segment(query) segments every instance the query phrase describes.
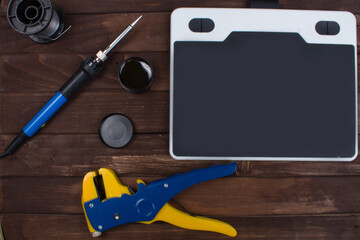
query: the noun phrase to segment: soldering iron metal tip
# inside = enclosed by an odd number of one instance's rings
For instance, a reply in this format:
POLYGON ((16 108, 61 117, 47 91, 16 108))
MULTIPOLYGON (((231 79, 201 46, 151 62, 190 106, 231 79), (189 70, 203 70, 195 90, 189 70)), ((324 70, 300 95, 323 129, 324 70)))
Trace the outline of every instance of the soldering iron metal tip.
POLYGON ((135 20, 132 24, 130 24, 131 27, 135 27, 133 26, 142 18, 142 14, 140 17, 135 20))
POLYGON ((107 59, 107 55, 121 40, 134 26, 137 22, 141 19, 142 15, 131 24, 127 26, 123 32, 118 35, 118 36, 111 44, 107 46, 105 50, 103 51, 100 50, 96 55, 97 57, 97 61, 101 61, 100 60, 103 62, 107 59))

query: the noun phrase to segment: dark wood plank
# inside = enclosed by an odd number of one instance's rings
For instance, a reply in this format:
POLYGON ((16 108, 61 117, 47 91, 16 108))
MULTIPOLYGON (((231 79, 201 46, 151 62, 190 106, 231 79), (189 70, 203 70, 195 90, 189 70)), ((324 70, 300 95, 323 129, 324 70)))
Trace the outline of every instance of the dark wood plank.
MULTIPOLYGON (((31 93, 38 92, 52 92, 58 90, 61 85, 74 74, 80 64, 87 56, 75 54, 13 54, 9 55, 4 55, 0 56, 0 91, 27 92, 31 93)), ((140 54, 132 52, 114 53, 104 65, 103 69, 99 76, 86 86, 86 90, 94 90, 99 91, 112 89, 126 91, 119 85, 118 75, 119 69, 124 60, 130 57, 139 55, 147 60, 152 64, 154 71, 154 84, 149 91, 156 91, 169 90, 169 52, 144 52, 140 54)))
MULTIPOLYGON (((74 15, 68 15, 68 23, 74 26, 62 38, 55 42, 50 44, 37 44, 25 36, 14 31, 4 17, 0 19, 0 53, 22 53, 26 52, 37 53, 79 53, 96 54, 100 49, 103 50, 126 26, 139 17, 139 13, 121 13, 117 14, 74 15)), ((145 13, 142 18, 136 26, 121 42, 112 52, 129 51, 169 51, 169 41, 170 13, 145 13)))
MULTIPOLYGON (((10 26, 5 18, 1 18, 0 25, 0 53, 4 54, 11 53, 77 53, 96 54, 97 51, 106 47, 124 27, 139 16, 139 13, 119 13, 115 14, 77 15, 69 15, 68 22, 73 25, 72 29, 59 40, 51 44, 36 44, 25 36, 14 31, 10 26)), ((131 51, 169 51, 170 43, 169 28, 170 30, 170 12, 162 13, 144 13, 142 19, 121 43, 112 52, 131 51)), ((358 37, 358 47, 360 40, 358 37)))
MULTIPOLYGON (((199 1, 179 0, 173 0, 169 1, 159 0, 151 1, 151 2, 144 0, 140 1, 124 0, 118 1, 106 0, 102 0, 101 3, 95 0, 81 0, 76 2, 69 0, 53 0, 52 2, 61 8, 66 13, 71 14, 75 14, 79 13, 83 14, 90 13, 102 13, 125 12, 168 12, 180 7, 232 7, 239 8, 248 7, 248 0, 240 0, 238 1, 234 0, 218 1, 214 0, 197 2, 199 1)), ((1 2, 1 16, 5 16, 7 7, 9 0, 5 0, 1 2)))
MULTIPOLYGON (((136 134, 130 143, 125 148, 119 149, 112 149, 105 146, 100 140, 97 134, 74 134, 68 135, 38 134, 18 150, 15 154, 0 160, 0 176, 82 176, 87 172, 105 166, 111 167, 120 174, 136 176, 147 175, 163 175, 174 174, 181 171, 188 171, 194 168, 205 167, 218 163, 227 163, 227 161, 179 161, 171 158, 168 151, 168 134, 136 134)), ((238 162, 238 176, 270 177, 313 176, 353 176, 360 175, 360 156, 352 162, 269 162, 244 161, 238 162)), ((0 145, 2 151, 15 136, 13 135, 0 135, 0 145)))
MULTIPOLYGON (((168 152, 168 134, 136 134, 128 145, 121 149, 113 149, 105 146, 95 134, 87 135, 83 134, 79 135, 56 135, 40 134, 20 148, 15 154, 1 159, 0 164, 0 176, 84 176, 86 172, 106 166, 115 170, 120 174, 139 176, 144 175, 151 176, 168 175, 177 173, 183 171, 188 171, 195 168, 207 167, 213 164, 219 163, 222 161, 177 161, 171 158, 168 152)), ((2 150, 14 137, 14 135, 1 135, 0 140, 2 150)), ((239 168, 238 175, 242 175, 243 166, 239 163, 239 168)))
POLYGON ((0 224, 1 222, 1 218, 3 210, 3 186, 2 177, 0 177, 0 224))
MULTIPOLYGON (((132 141, 127 147, 120 150, 111 149, 102 144, 97 135, 53 135, 41 134, 30 141, 15 154, 0 161, 0 175, 7 176, 15 175, 26 176, 82 176, 88 171, 103 166, 105 163, 123 174, 129 173, 140 174, 154 173, 155 175, 159 174, 174 173, 180 169, 187 169, 192 166, 206 166, 212 163, 215 164, 215 161, 177 161, 171 158, 168 153, 168 134, 135 135, 132 141), (135 170, 133 166, 140 166, 142 167, 135 170)), ((294 176, 325 176, 360 175, 360 158, 358 157, 355 161, 343 163, 335 162, 260 162, 252 161, 249 165, 247 161, 239 162, 241 172, 239 176, 265 176, 269 177, 273 176, 277 177, 294 176)), ((3 150, 14 137, 13 135, 5 135, 1 137, 1 146, 3 150)))
MULTIPOLYGON (((120 87, 112 91, 100 92, 92 91, 86 87, 82 90, 90 92, 82 92, 76 95, 52 118, 49 121, 41 132, 46 133, 67 133, 71 134, 82 133, 96 133, 98 129, 98 125, 102 118, 111 113, 121 113, 129 117, 133 122, 136 133, 167 133, 169 130, 169 91, 151 91, 140 94, 135 94, 125 91, 120 87)), ((52 92, 38 92, 34 93, 26 92, 15 93, 13 92, 4 92, 0 94, 0 112, 5 113, 0 115, 0 133, 6 134, 11 133, 18 133, 46 103, 57 91, 52 92)))
MULTIPOLYGON (((200 215, 235 217, 244 216, 273 215, 300 215, 334 213, 360 213, 360 206, 358 202, 359 190, 360 176, 354 177, 313 177, 291 178, 267 178, 227 177, 194 185, 178 194, 175 199, 190 211, 200 215)), ((83 211, 80 202, 82 181, 81 177, 72 178, 68 177, 3 177, 3 213, 46 213, 79 214, 83 211)), ((141 178, 148 182, 158 178, 140 177, 119 177, 122 182, 135 188, 135 182, 137 178, 141 178)))
MULTIPOLYGON (((215 7, 238 8, 247 8, 249 5, 247 0, 232 0, 220 1, 212 0, 202 1, 180 0, 154 0, 150 2, 146 0, 137 1, 129 0, 114 1, 110 0, 102 0, 101 2, 94 0, 79 0, 75 1, 67 0, 53 0, 51 1, 65 11, 64 12, 69 14, 80 13, 101 13, 124 12, 148 12, 171 11, 180 7, 215 7)), ((280 8, 289 9, 305 9, 316 10, 320 9, 325 10, 343 10, 347 11, 360 12, 360 7, 357 0, 338 1, 334 0, 326 0, 310 1, 302 0, 298 1, 286 0, 280 0, 280 8)), ((3 0, 1 3, 1 15, 4 16, 6 11, 9 0, 3 0)))
MULTIPOLYGON (((136 133, 155 133, 168 132, 169 110, 168 100, 169 96, 169 92, 148 92, 141 94, 134 94, 120 90, 108 92, 96 92, 82 93, 77 95, 73 98, 49 121, 41 132, 46 133, 97 133, 99 124, 102 118, 111 113, 122 113, 129 117, 132 121, 136 133)), ((55 92, 51 93, 4 93, 0 94, 0 112, 5 114, 0 114, 0 133, 18 133, 25 125, 44 105, 52 96, 55 92)))
POLYGON ((257 162, 253 160, 250 164, 249 176, 264 177, 277 176, 275 177, 296 176, 326 176, 333 175, 331 176, 350 175, 360 175, 360 157, 357 157, 357 159, 351 162, 286 162, 275 162, 267 161, 269 162, 261 161, 257 162))
MULTIPOLYGON (((0 91, 7 92, 30 92, 28 93, 56 91, 77 69, 80 63, 87 56, 76 54, 11 54, 0 56, 0 91)), ((154 71, 154 84, 149 91, 164 91, 169 90, 169 79, 170 75, 169 70, 169 52, 144 52, 140 53, 134 52, 126 52, 124 53, 115 53, 109 57, 108 61, 104 66, 102 71, 99 76, 86 86, 85 91, 121 90, 126 91, 119 85, 118 74, 119 68, 125 59, 135 56, 140 56, 146 59, 152 64, 154 71)), ((360 60, 360 52, 358 57, 360 60)))
MULTIPOLYGON (((237 239, 260 240, 283 240, 287 239, 322 240, 357 240, 360 233, 360 216, 310 216, 294 217, 250 217, 228 218, 221 217, 217 219, 230 223, 237 229, 238 233, 237 239)), ((43 240, 54 239, 66 239, 70 240, 91 239, 91 236, 87 229, 84 217, 80 215, 45 215, 5 214, 3 218, 4 231, 6 239, 16 240, 31 239, 43 240)), ((157 222, 150 225, 145 225, 137 223, 133 223, 113 228, 103 233, 103 238, 117 240, 119 239, 138 240, 141 235, 141 239, 172 239, 176 240, 191 239, 206 239, 227 240, 231 238, 215 233, 189 230, 178 228, 169 224, 157 222)))

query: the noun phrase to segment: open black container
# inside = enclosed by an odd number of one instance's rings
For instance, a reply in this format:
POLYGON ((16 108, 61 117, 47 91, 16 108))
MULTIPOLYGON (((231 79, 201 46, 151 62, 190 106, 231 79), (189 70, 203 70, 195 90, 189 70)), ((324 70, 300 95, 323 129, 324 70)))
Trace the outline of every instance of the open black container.
POLYGON ((151 65, 148 61, 143 58, 139 57, 133 57, 126 60, 121 66, 119 70, 119 80, 122 86, 128 91, 134 93, 141 93, 147 91, 152 85, 154 80, 153 75, 153 69, 151 65))
POLYGON ((36 42, 41 44, 48 43, 55 41, 65 33, 65 23, 66 21, 64 12, 58 7, 52 4, 50 0, 11 0, 8 6, 7 13, 8 20, 11 26, 18 32, 29 36, 29 38, 36 42))

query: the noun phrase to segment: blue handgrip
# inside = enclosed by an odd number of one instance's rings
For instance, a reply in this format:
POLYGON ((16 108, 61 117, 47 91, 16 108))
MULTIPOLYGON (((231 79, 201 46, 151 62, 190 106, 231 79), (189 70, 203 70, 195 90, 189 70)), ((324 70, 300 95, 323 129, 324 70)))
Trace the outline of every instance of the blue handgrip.
POLYGON ((226 176, 233 174, 236 170, 237 164, 236 166, 236 162, 224 165, 216 165, 206 168, 193 170, 186 173, 182 173, 171 176, 168 178, 154 181, 148 184, 148 187, 153 187, 160 186, 166 184, 171 191, 166 191, 165 193, 161 193, 163 198, 168 195, 166 198, 169 200, 178 193, 187 188, 198 183, 226 176))
POLYGON ((60 92, 57 92, 48 102, 23 129, 23 132, 30 137, 32 137, 49 119, 67 100, 60 92))
POLYGON ((83 204, 89 221, 94 229, 97 231, 104 231, 112 227, 132 222, 145 221, 149 221, 153 220, 162 207, 174 196, 186 188, 198 183, 229 175, 235 172, 236 168, 236 163, 230 163, 232 164, 220 165, 216 165, 208 168, 195 170, 185 173, 174 175, 166 179, 154 181, 148 184, 147 186, 141 183, 138 186, 138 192, 133 195, 124 194, 120 197, 116 197, 107 199, 102 202, 97 198, 83 204), (120 218, 114 218, 114 215, 120 216, 120 218))

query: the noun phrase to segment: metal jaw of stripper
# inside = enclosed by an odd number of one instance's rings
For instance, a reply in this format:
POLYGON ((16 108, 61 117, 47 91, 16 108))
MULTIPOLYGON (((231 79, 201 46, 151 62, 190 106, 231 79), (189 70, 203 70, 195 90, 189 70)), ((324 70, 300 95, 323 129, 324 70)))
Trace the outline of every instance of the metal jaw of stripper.
POLYGON ((96 56, 98 58, 94 59, 98 62, 105 62, 107 58, 107 54, 119 43, 122 39, 134 26, 142 17, 142 15, 137 19, 132 23, 133 24, 128 25, 124 31, 109 45, 106 47, 104 51, 99 50, 96 56))

